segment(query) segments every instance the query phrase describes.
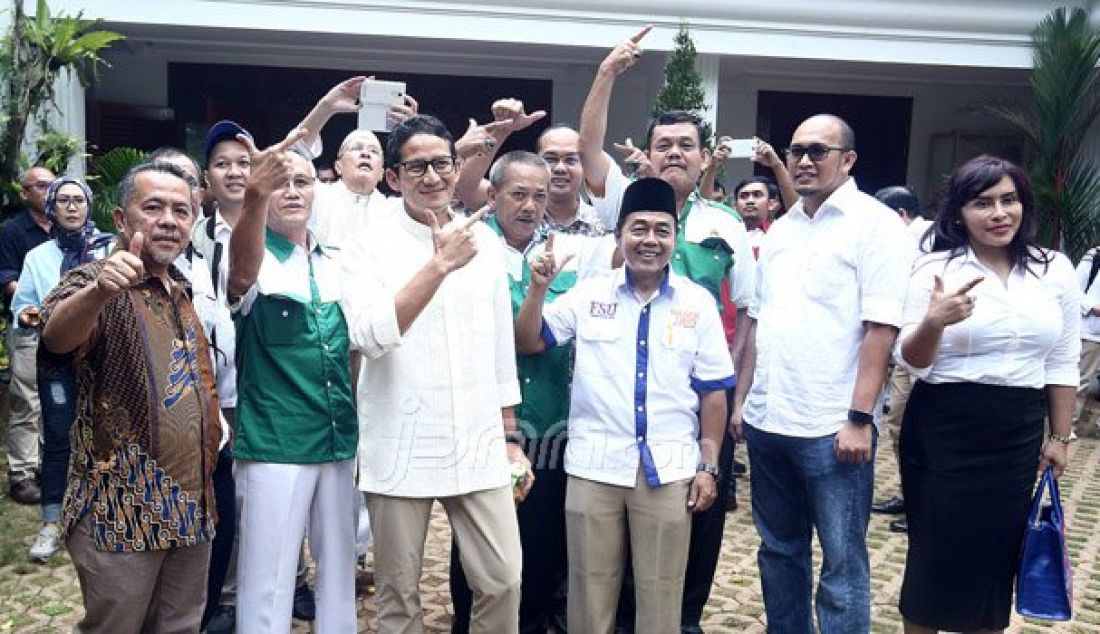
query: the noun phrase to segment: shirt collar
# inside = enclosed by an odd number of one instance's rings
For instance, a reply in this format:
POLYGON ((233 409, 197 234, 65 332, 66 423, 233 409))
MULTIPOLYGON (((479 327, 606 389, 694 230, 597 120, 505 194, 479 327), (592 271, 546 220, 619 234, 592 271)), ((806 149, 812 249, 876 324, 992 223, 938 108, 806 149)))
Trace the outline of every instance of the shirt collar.
MULTIPOLYGON (((844 202, 854 194, 859 192, 854 177, 849 176, 847 180, 835 190, 830 195, 822 204, 814 215, 816 218, 823 210, 832 209, 839 213, 844 214, 847 206, 844 202)), ((810 217, 805 213, 803 200, 800 198, 792 208, 791 211, 796 211, 808 221, 810 217)))
MULTIPOLYGON (((265 238, 265 247, 281 262, 285 262, 291 257, 297 245, 284 236, 267 228, 265 238)), ((311 230, 307 237, 307 242, 310 246, 310 251, 321 254, 328 255, 326 248, 321 246, 316 240, 311 230)))
MULTIPOLYGON (((431 227, 418 221, 411 216, 408 209, 402 205, 399 213, 394 213, 397 217, 396 221, 413 235, 423 239, 431 240, 432 235, 431 231, 431 227)), ((448 214, 450 218, 448 224, 454 220, 455 216, 453 210, 448 209, 448 214)))
MULTIPOLYGON (((626 290, 633 294, 635 289, 631 273, 628 267, 625 264, 616 271, 617 286, 626 290)), ((658 295, 669 295, 672 291, 673 285, 671 280, 670 267, 666 265, 661 284, 658 290, 658 295)))

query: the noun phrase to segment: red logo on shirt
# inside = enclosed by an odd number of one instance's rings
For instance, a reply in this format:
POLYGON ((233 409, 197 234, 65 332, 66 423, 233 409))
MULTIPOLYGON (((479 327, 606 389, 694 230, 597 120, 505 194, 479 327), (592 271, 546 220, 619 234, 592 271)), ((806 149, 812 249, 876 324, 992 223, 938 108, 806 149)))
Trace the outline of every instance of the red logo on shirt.
POLYGON ((590 308, 590 315, 594 317, 606 319, 613 319, 617 309, 617 303, 607 303, 592 301, 590 308))

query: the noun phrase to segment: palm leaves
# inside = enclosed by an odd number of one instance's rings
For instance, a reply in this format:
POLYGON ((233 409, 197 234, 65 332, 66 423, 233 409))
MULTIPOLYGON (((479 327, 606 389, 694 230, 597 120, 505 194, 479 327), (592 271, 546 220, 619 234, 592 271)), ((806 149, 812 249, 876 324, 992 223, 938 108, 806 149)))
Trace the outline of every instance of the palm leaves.
POLYGON ((1040 216, 1040 237, 1043 242, 1064 251, 1074 260, 1100 241, 1100 173, 1090 157, 1082 153, 1082 145, 1088 131, 1100 113, 1100 99, 1097 92, 1098 64, 1100 60, 1100 36, 1090 25, 1088 12, 1083 9, 1061 7, 1052 11, 1033 31, 1032 103, 1024 108, 1005 105, 990 105, 985 110, 1013 127, 1025 140, 1040 216))
MULTIPOLYGON (((21 151, 28 123, 35 117, 45 121, 43 106, 54 102, 54 84, 62 69, 71 68, 83 85, 87 86, 93 78, 100 63, 105 63, 99 53, 124 36, 108 31, 91 30, 97 22, 84 19, 79 12, 76 16, 52 15, 45 0, 38 0, 34 18, 24 16, 22 0, 11 0, 11 31, 6 34, 0 47, 0 141, 0 184, 12 183, 17 177, 19 168, 25 161, 21 151)), ((11 198, 0 190, 0 198, 11 198)))
POLYGON ((118 147, 90 160, 88 172, 88 183, 94 194, 93 218, 97 227, 103 232, 115 232, 115 227, 112 212, 118 206, 117 187, 129 169, 145 161, 145 155, 143 151, 130 147, 118 147))

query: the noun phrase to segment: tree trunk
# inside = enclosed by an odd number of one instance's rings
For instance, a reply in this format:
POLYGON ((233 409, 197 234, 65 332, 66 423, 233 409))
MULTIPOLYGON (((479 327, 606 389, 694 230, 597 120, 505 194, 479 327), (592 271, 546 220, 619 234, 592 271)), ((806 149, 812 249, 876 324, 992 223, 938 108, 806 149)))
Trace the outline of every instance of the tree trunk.
POLYGON ((0 136, 0 183, 4 186, 18 178, 19 162, 22 142, 30 112, 25 109, 26 100, 22 94, 24 87, 20 85, 20 53, 23 47, 21 26, 24 19, 23 5, 22 0, 11 0, 11 29, 10 36, 11 48, 9 52, 12 60, 13 71, 7 79, 7 88, 8 102, 5 113, 7 120, 4 131, 0 136))

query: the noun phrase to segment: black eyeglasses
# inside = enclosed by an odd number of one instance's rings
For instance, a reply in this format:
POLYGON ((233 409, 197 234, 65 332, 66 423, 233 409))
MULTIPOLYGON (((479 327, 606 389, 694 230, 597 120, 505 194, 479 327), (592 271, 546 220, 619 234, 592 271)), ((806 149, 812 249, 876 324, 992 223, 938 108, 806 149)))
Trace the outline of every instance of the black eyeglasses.
POLYGON ((455 157, 447 156, 425 160, 419 159, 399 162, 398 166, 406 172, 406 174, 412 177, 420 177, 425 175, 429 166, 439 175, 448 174, 454 171, 455 165, 455 157))
POLYGON ((82 196, 74 196, 70 197, 58 197, 55 201, 56 207, 60 209, 66 209, 71 206, 76 207, 82 207, 87 203, 87 199, 82 196))
POLYGON ((848 151, 852 148, 830 146, 820 143, 815 143, 807 146, 796 144, 785 149, 784 152, 789 160, 793 158, 796 161, 800 161, 804 156, 808 155, 811 161, 816 162, 823 161, 831 151, 848 151))

